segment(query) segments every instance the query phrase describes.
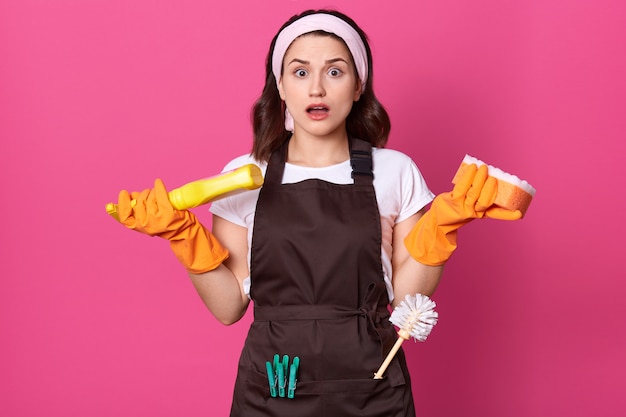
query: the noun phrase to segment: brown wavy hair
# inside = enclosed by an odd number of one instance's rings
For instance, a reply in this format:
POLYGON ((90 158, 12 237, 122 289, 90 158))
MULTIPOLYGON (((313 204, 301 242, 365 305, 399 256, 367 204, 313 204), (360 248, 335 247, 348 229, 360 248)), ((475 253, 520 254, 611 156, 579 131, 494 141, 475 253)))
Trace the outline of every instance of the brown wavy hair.
MULTIPOLYGON (((308 10, 289 19, 280 29, 272 40, 266 60, 266 79, 263 92, 252 108, 251 116, 254 136, 252 154, 258 161, 267 161, 272 153, 291 136, 291 132, 285 130, 285 105, 280 96, 272 69, 272 57, 277 37, 283 29, 302 17, 312 14, 321 13, 331 14, 343 20, 355 29, 360 36, 366 49, 369 72, 365 87, 359 100, 355 102, 346 120, 346 128, 348 136, 368 141, 374 146, 383 147, 387 142, 390 130, 390 119, 385 109, 375 96, 373 89, 373 73, 372 56, 367 36, 361 28, 349 17, 339 12, 332 10, 308 10)), ((337 37, 330 33, 320 31, 315 33, 337 37)))

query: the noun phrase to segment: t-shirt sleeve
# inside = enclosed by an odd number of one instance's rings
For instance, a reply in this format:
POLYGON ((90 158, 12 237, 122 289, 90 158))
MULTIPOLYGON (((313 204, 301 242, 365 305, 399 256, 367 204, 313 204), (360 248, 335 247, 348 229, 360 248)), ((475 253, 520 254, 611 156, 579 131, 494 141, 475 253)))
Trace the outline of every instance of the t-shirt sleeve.
POLYGON ((246 193, 245 199, 238 196, 233 196, 221 199, 213 202, 209 210, 211 213, 239 226, 246 227, 245 214, 243 209, 246 205, 244 200, 248 199, 250 193, 246 193))
MULTIPOLYGON (((232 194, 232 195, 212 202, 209 210, 211 213, 239 226, 248 227, 251 219, 248 217, 253 216, 254 207, 258 198, 259 189, 232 194)), ((259 166, 264 174, 266 168, 265 164, 259 164, 248 155, 244 155, 229 162, 221 172, 224 173, 238 168, 246 164, 253 163, 259 166)))
POLYGON ((401 202, 400 210, 396 219, 397 224, 419 211, 432 201, 434 194, 430 191, 422 174, 414 162, 410 158, 406 157, 407 161, 403 165, 400 175, 401 181, 401 202))

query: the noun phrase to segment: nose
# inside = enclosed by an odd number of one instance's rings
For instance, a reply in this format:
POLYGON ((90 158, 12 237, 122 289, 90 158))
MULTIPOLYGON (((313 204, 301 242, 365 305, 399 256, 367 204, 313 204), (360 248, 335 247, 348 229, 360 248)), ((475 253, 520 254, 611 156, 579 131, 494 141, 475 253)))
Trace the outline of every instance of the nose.
POLYGON ((321 97, 325 96, 325 93, 323 75, 319 73, 312 77, 311 78, 311 83, 309 89, 309 95, 312 97, 321 97))

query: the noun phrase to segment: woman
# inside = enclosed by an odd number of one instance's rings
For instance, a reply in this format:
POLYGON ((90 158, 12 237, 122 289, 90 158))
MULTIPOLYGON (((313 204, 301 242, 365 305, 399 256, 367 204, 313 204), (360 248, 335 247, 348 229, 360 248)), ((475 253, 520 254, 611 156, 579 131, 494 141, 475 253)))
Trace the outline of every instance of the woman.
POLYGON ((254 319, 240 359, 231 416, 369 416, 415 416, 410 380, 402 351, 396 356, 381 381, 372 378, 397 336, 389 320, 388 308, 409 294, 435 292, 444 264, 456 247, 456 229, 474 218, 503 215, 492 206, 496 185, 483 168, 468 170, 468 174, 451 193, 439 195, 426 215, 424 208, 433 198, 413 161, 399 152, 383 149, 389 132, 389 118, 372 90, 372 57, 365 34, 350 18, 336 11, 308 11, 289 20, 273 39, 267 59, 266 85, 254 108, 254 152, 231 161, 225 170, 256 162, 266 173, 263 188, 216 201, 210 208, 214 215, 212 234, 188 211, 175 211, 168 202, 164 184, 157 179, 154 189, 137 194, 120 193, 118 212, 126 227, 168 239, 175 254, 186 267, 197 290, 210 311, 225 325, 238 321, 254 300, 254 319), (300 359, 294 398, 274 397, 269 386, 266 364, 277 354, 300 359), (133 209, 129 203, 132 196, 139 202, 133 209))

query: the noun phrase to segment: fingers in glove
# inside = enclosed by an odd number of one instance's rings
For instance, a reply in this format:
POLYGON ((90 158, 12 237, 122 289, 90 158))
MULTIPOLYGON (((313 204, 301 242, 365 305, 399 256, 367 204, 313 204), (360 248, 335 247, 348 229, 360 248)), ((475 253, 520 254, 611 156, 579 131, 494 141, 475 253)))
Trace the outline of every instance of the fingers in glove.
POLYGON ((118 196, 117 213, 120 223, 128 227, 133 227, 135 222, 133 214, 133 210, 131 202, 132 197, 127 190, 121 190, 118 196))
POLYGON ((154 183, 154 196, 156 208, 157 212, 161 214, 166 214, 170 215, 174 212, 174 208, 169 200, 169 195, 167 190, 162 180, 157 178, 154 183))
POLYGON ((474 209, 478 212, 483 212, 492 206, 496 198, 497 192, 497 180, 492 177, 488 177, 483 185, 477 202, 474 209))
POLYGON ((513 221, 521 219, 522 215, 521 210, 510 210, 494 206, 494 207, 488 209, 485 213, 485 217, 500 220, 504 220, 513 221))
POLYGON ((151 191, 150 189, 146 189, 139 193, 133 193, 136 203, 133 210, 134 212, 134 216, 137 222, 137 224, 143 231, 149 222, 148 199, 151 191))
POLYGON ((483 165, 477 169, 476 173, 473 178, 471 186, 467 192, 465 200, 465 206, 469 209, 473 211, 480 196, 484 185, 488 177, 488 171, 487 166, 483 165))
POLYGON ((477 172, 477 166, 474 164, 470 164, 464 172, 462 177, 458 179, 451 193, 451 197, 454 199, 456 198, 460 198, 466 195, 472 186, 473 181, 475 176, 477 172))

